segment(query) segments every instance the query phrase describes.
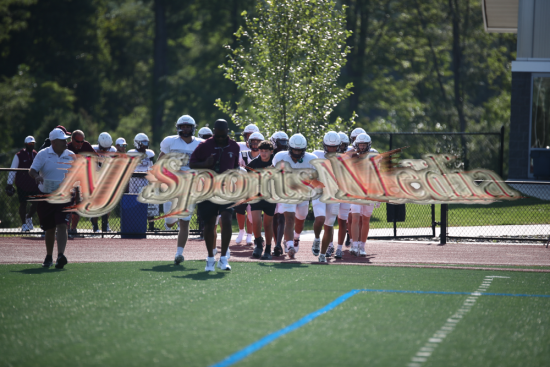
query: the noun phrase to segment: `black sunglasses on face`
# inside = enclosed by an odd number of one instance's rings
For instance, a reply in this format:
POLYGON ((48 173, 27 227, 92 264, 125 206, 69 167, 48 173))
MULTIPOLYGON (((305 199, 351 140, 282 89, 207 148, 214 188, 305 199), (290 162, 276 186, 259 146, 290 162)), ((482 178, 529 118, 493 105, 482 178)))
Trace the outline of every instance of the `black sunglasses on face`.
POLYGON ((80 141, 75 139, 74 142, 77 144, 83 144, 84 140, 80 140, 80 141))

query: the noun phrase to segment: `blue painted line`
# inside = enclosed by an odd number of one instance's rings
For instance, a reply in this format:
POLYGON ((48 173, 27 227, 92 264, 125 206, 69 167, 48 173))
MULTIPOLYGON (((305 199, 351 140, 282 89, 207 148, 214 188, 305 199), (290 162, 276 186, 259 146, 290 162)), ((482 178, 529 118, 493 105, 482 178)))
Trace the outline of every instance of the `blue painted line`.
POLYGON ((268 335, 261 339, 253 343, 241 350, 229 356, 223 360, 211 366, 212 367, 223 367, 230 366, 236 363, 262 348, 280 337, 297 329, 313 320, 319 316, 333 309, 354 295, 361 292, 361 290, 352 290, 336 299, 322 308, 314 312, 307 315, 296 322, 280 330, 268 335))
POLYGON ((455 292, 433 291, 419 291, 397 290, 390 290, 368 289, 361 289, 360 292, 369 292, 392 293, 397 293, 420 294, 431 294, 454 295, 471 295, 494 296, 498 296, 521 297, 535 297, 550 298, 550 295, 543 295, 521 294, 494 293, 478 292, 455 292))

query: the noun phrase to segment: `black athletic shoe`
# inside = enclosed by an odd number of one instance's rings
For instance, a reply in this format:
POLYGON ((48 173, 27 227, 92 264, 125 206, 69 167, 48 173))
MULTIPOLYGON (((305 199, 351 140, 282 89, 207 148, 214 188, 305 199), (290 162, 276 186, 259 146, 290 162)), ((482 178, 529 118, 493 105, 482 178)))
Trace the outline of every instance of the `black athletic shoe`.
POLYGON ((51 255, 47 255, 42 265, 42 267, 47 268, 51 267, 53 264, 53 259, 51 255))
POLYGON ((282 256, 283 254, 283 250, 281 246, 280 245, 276 245, 273 252, 273 256, 282 256))
POLYGON ((262 256, 263 248, 263 238, 261 237, 254 240, 255 246, 256 246, 253 252, 253 257, 258 259, 262 256))
POLYGON ((64 255, 60 255, 57 259, 57 261, 55 267, 57 269, 63 269, 64 266, 68 263, 67 259, 64 255))
POLYGON ((269 250, 270 251, 266 251, 268 250, 264 251, 264 253, 261 258, 263 260, 271 260, 272 258, 271 251, 269 250))

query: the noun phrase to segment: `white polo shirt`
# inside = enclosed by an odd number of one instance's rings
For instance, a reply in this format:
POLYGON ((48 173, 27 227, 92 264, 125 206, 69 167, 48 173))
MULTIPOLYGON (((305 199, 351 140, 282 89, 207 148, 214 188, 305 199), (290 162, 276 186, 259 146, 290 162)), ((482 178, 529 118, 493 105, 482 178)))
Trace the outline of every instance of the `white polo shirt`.
POLYGON ((71 163, 74 159, 74 153, 67 149, 59 156, 54 152, 51 146, 40 151, 36 156, 31 167, 33 169, 39 173, 45 182, 38 185, 39 190, 43 193, 50 193, 56 190, 64 178, 71 163))
POLYGON ((173 135, 167 137, 162 141, 160 146, 161 150, 164 154, 175 153, 182 153, 187 155, 186 164, 181 166, 181 170, 185 171, 189 170, 189 160, 191 155, 200 143, 204 141, 204 139, 192 137, 192 141, 188 144, 178 135, 173 135))

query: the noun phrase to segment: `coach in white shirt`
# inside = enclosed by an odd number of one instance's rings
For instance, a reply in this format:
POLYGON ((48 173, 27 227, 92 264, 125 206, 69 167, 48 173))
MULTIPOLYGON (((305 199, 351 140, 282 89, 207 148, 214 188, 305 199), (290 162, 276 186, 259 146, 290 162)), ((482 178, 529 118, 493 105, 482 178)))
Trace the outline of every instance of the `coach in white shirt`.
MULTIPOLYGON (((51 142, 51 146, 42 150, 37 154, 31 167, 29 174, 36 182, 41 193, 47 194, 55 191, 63 180, 69 165, 73 160, 74 153, 67 149, 67 139, 71 137, 65 134, 61 129, 56 128, 50 132, 49 137, 51 142)), ((42 266, 49 268, 53 263, 52 255, 57 232, 57 238, 58 256, 55 268, 62 269, 67 263, 67 259, 64 255, 67 239, 67 228, 70 218, 70 213, 63 210, 71 203, 61 204, 52 204, 42 200, 38 204, 37 210, 41 227, 45 232, 45 239, 47 255, 42 266)))

